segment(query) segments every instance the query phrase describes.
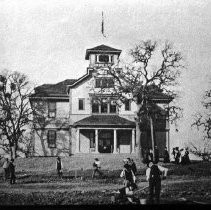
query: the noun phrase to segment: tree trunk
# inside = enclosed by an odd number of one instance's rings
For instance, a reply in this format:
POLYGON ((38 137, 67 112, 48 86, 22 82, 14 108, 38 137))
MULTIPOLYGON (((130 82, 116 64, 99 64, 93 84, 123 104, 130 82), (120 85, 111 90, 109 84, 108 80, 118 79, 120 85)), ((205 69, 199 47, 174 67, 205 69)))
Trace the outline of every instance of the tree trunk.
POLYGON ((10 146, 10 159, 14 158, 13 157, 13 151, 12 147, 14 146, 10 146))
POLYGON ((154 134, 153 121, 151 116, 149 117, 150 119, 150 123, 151 137, 152 142, 153 156, 153 162, 155 159, 155 147, 154 138, 154 134))
POLYGON ((141 143, 141 135, 140 124, 139 120, 136 120, 136 135, 137 149, 137 154, 140 161, 141 163, 143 160, 142 152, 141 143))

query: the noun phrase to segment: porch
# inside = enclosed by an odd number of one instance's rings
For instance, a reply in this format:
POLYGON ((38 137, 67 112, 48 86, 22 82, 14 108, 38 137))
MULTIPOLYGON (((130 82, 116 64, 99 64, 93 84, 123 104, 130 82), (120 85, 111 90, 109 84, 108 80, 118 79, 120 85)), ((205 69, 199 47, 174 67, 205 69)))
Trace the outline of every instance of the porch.
POLYGON ((122 118, 116 115, 112 116, 113 115, 107 116, 108 115, 103 116, 99 115, 97 116, 91 116, 84 119, 75 123, 76 134, 76 138, 75 153, 92 153, 96 154, 101 153, 111 153, 115 154, 124 153, 134 153, 136 144, 135 139, 135 126, 134 122, 132 122, 124 118, 122 118))

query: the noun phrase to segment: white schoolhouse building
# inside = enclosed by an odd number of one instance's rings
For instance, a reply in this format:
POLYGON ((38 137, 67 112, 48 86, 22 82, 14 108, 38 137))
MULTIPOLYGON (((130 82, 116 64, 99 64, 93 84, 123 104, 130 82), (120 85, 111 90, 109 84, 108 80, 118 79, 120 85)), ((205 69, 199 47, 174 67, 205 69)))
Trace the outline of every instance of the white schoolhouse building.
MULTIPOLYGON (((44 84, 36 88, 34 93, 30 98, 31 103, 42 102, 46 109, 45 123, 40 127, 35 130, 33 143, 34 149, 34 156, 58 156, 56 155, 66 156, 73 155, 77 153, 109 153, 113 154, 126 153, 130 154, 136 152, 136 131, 134 117, 134 113, 136 110, 136 104, 128 99, 121 107, 117 106, 115 94, 108 91, 98 91, 102 89, 112 89, 114 83, 111 76, 106 75, 106 68, 109 65, 117 64, 121 50, 104 45, 101 45, 96 47, 86 50, 85 58, 89 63, 85 74, 81 77, 77 79, 67 79, 61 82, 54 84, 44 84), (97 71, 101 71, 105 73, 98 76, 97 71)), ((166 115, 161 119, 157 119, 155 126, 155 143, 162 152, 166 145, 169 149, 169 124, 166 115)), ((142 125, 142 132, 141 136, 142 140, 143 148, 151 147, 150 132, 149 126, 146 121, 146 126, 142 125)), ((165 95, 161 93, 155 96, 155 100, 159 103, 170 103, 170 99, 165 95)))

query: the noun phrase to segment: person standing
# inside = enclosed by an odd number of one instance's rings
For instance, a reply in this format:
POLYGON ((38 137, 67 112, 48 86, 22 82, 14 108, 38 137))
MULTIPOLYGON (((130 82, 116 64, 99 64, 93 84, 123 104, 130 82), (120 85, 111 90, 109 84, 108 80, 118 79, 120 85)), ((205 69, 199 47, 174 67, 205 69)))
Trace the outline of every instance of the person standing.
POLYGON ((9 175, 9 162, 8 158, 6 158, 4 164, 3 165, 4 173, 4 177, 5 181, 6 181, 9 175))
POLYGON ((158 162, 150 162, 149 165, 148 169, 146 171, 146 179, 149 183, 149 199, 150 203, 153 203, 154 196, 156 199, 157 204, 159 204, 160 200, 161 182, 161 178, 166 179, 167 174, 168 170, 168 169, 161 166, 156 163, 158 162))
POLYGON ((147 164, 147 168, 148 167, 150 160, 150 153, 148 148, 147 147, 144 154, 145 154, 144 164, 145 163, 147 164))
POLYGON ((153 162, 153 151, 154 150, 150 149, 149 154, 149 161, 152 162, 153 162))
POLYGON ((133 171, 133 172, 135 176, 137 172, 137 168, 135 162, 132 160, 134 159, 130 159, 131 170, 133 171))
POLYGON ((56 166, 57 173, 59 177, 62 177, 62 173, 63 165, 60 157, 57 157, 56 166))
POLYGON ((179 147, 176 147, 175 150, 175 163, 178 164, 180 163, 180 160, 181 154, 179 150, 179 147))
POLYGON ((15 174, 15 170, 14 159, 12 158, 9 164, 9 168, 10 178, 10 184, 15 184, 15 177, 16 179, 15 174))
POLYGON ((165 147, 164 154, 164 163, 169 163, 170 161, 169 153, 168 152, 167 147, 165 147))
POLYGON ((102 178, 103 174, 100 170, 101 168, 100 164, 101 164, 98 158, 95 158, 95 160, 93 164, 93 168, 94 168, 92 176, 92 178, 94 178, 96 173, 98 173, 102 178))
POLYGON ((135 187, 136 187, 135 180, 136 182, 136 178, 129 164, 126 163, 124 166, 124 167, 120 175, 120 177, 123 177, 124 179, 124 186, 126 186, 126 183, 130 182, 129 183, 129 184, 135 187))

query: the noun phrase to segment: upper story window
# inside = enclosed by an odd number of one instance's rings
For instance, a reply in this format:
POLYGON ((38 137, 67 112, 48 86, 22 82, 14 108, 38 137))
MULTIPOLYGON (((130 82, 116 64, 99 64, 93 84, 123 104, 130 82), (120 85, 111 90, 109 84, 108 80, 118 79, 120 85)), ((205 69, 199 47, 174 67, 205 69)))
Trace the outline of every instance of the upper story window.
POLYGON ((95 63, 102 63, 100 64, 104 63, 105 64, 114 63, 114 56, 112 55, 101 54, 99 55, 95 55, 95 63))
POLYGON ((96 78, 96 82, 95 87, 98 88, 113 88, 114 86, 114 82, 113 78, 109 77, 104 77, 100 78, 96 78))
POLYGON ((78 109, 81 110, 85 110, 85 100, 86 99, 82 98, 78 100, 78 109))
POLYGON ((49 102, 48 105, 48 116, 51 118, 55 118, 56 116, 56 102, 49 102))
POLYGON ((110 100, 107 98, 102 98, 101 100, 93 99, 92 102, 92 113, 107 114, 114 113, 118 112, 117 111, 116 101, 114 100, 110 100))
POLYGON ((130 101, 129 99, 125 101, 125 111, 131 111, 131 99, 130 101))
POLYGON ((51 148, 55 148, 56 146, 56 131, 54 130, 48 130, 48 136, 47 134, 48 143, 48 147, 51 148))
POLYGON ((116 101, 112 100, 110 102, 110 113, 116 113, 117 111, 116 101))
POLYGON ((104 99, 102 99, 101 104, 101 113, 108 113, 108 103, 106 98, 104 99))
POLYGON ((108 63, 109 61, 109 56, 107 55, 99 55, 99 62, 108 63))

